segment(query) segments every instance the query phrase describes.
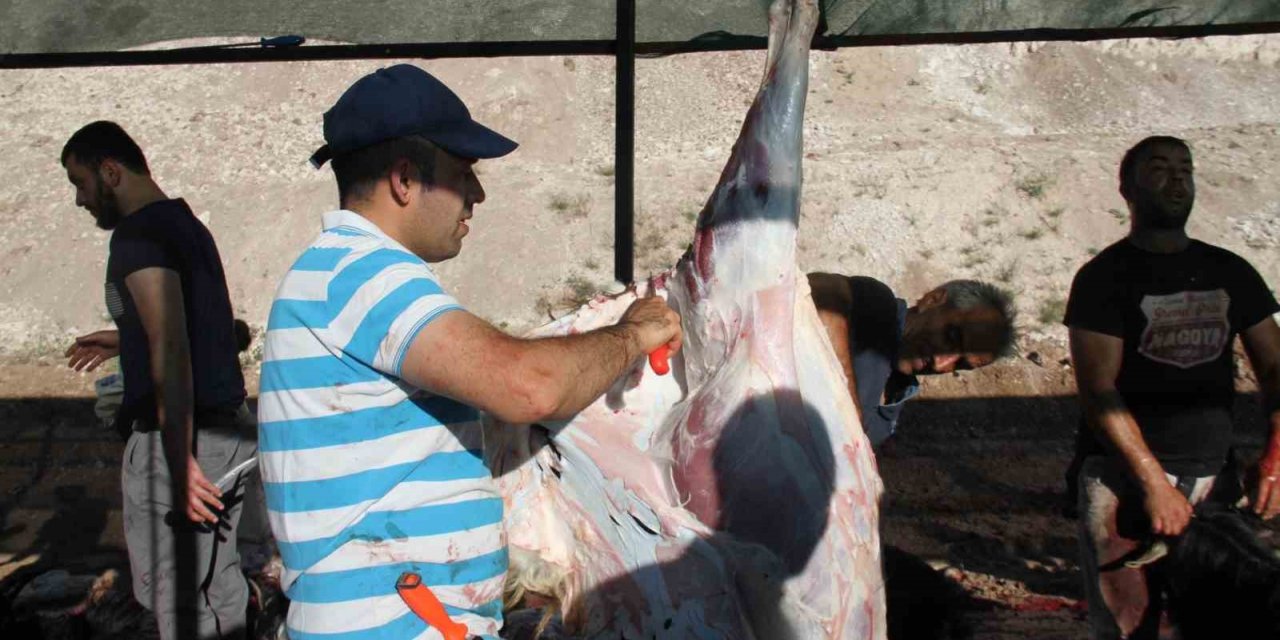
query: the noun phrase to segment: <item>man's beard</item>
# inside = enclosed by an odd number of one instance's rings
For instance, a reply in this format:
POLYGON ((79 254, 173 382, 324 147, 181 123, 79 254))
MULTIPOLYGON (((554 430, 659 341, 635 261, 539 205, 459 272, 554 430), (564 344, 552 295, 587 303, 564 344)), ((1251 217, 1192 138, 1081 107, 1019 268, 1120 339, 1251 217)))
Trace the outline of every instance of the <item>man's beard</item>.
POLYGON ((122 217, 118 202, 113 194, 109 193, 99 184, 95 198, 95 206, 91 209, 91 213, 95 219, 96 225, 102 230, 113 230, 119 223, 122 217))
POLYGON ((1193 201, 1187 201, 1184 206, 1170 203, 1161 203, 1154 198, 1150 198, 1140 204, 1137 213, 1138 220, 1144 227, 1164 231, 1184 229, 1192 209, 1193 201))

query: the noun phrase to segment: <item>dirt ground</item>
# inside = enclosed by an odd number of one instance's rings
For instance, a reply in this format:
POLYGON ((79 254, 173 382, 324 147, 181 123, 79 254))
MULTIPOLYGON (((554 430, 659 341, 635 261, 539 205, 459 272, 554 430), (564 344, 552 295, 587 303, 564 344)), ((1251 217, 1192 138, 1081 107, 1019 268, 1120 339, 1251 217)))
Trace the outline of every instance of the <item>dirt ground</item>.
MULTIPOLYGON (((925 602, 907 602, 902 607, 934 616, 948 610, 955 638, 1085 638, 1086 630, 1076 549, 1075 523, 1061 515, 1063 480, 1078 415, 1065 351, 1047 342, 1020 356, 965 375, 934 379, 913 403, 877 461, 886 487, 882 517, 883 541, 913 562, 922 561, 941 573, 950 589, 940 591, 937 579, 922 580, 918 590, 929 595, 925 602)), ((120 517, 119 462, 123 443, 93 418, 92 378, 48 365, 0 365, 0 508, 0 580, 31 563, 64 568, 74 573, 97 573, 109 567, 126 567, 120 517)), ((1262 443, 1261 418, 1247 373, 1240 380, 1239 444, 1246 455, 1255 455, 1262 443)), ((1280 522, 1266 532, 1273 544, 1280 544, 1280 522)))
MULTIPOLYGON (((917 399, 878 462, 887 488, 883 518, 884 542, 926 562, 964 590, 952 604, 956 614, 975 638, 1078 638, 1084 635, 1072 524, 1058 514, 1062 470, 1069 456, 1073 401, 1058 395, 974 398, 937 387, 966 387, 976 383, 972 376, 943 381, 917 399)), ((0 368, 0 384, 8 396, 0 399, 0 480, 6 491, 0 498, 0 579, 30 562, 66 568, 73 573, 97 573, 106 568, 127 566, 121 532, 119 482, 120 439, 97 423, 92 412, 92 378, 52 366, 12 365, 0 368)), ((1063 374, 1045 376, 1033 362, 1021 358, 982 372, 981 386, 998 394, 1026 389, 1026 377, 1042 377, 1060 393, 1067 385, 1063 374)))
MULTIPOLYGON (((1085 636, 1074 524, 1058 512, 1077 414, 1060 321, 1070 276, 1089 256, 1124 235, 1125 215, 1114 186, 1114 168, 1127 145, 1150 133, 1173 133, 1193 142, 1200 190, 1191 233, 1246 256, 1273 286, 1280 280, 1280 37, 1248 37, 1199 40, 895 48, 814 52, 806 127, 806 177, 799 257, 802 269, 871 274, 911 299, 950 277, 994 280, 1017 293, 1020 318, 1019 356, 967 375, 930 379, 878 460, 886 488, 882 519, 885 542, 932 566, 961 588, 962 625, 976 638, 1080 638, 1085 636)), ((336 200, 329 175, 304 165, 320 138, 319 115, 353 79, 384 63, 339 62, 0 72, 0 172, 19 178, 0 185, 0 337, 0 578, 33 561, 90 572, 122 564, 119 483, 120 440, 97 424, 92 411, 92 379, 61 368, 59 355, 72 336, 105 326, 101 279, 106 239, 75 206, 56 159, 62 141, 79 125, 97 118, 117 119, 139 138, 164 189, 186 198, 218 238, 238 314, 260 331, 277 281, 336 200)), ((602 57, 423 62, 463 95, 477 117, 523 143, 515 156, 480 166, 487 193, 462 256, 437 270, 466 306, 510 331, 525 331, 611 284, 612 210, 612 62, 602 57)), ((689 241, 693 217, 710 191, 758 82, 763 53, 724 53, 639 61, 637 91, 637 270, 640 275, 670 266, 689 241)), ((1247 393, 1240 405, 1240 443, 1247 452, 1261 443, 1257 411, 1247 393)), ((245 368, 255 389, 256 357, 245 368)))

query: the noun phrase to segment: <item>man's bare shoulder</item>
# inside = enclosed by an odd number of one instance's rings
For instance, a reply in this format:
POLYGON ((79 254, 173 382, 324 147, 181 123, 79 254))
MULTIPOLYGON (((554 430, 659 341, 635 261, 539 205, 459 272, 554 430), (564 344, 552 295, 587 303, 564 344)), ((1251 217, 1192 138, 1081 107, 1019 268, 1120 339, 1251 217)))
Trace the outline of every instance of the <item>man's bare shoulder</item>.
POLYGON ((807 274, 812 297, 819 311, 825 311, 846 314, 852 301, 852 293, 849 277, 839 274, 819 272, 815 272, 807 274))

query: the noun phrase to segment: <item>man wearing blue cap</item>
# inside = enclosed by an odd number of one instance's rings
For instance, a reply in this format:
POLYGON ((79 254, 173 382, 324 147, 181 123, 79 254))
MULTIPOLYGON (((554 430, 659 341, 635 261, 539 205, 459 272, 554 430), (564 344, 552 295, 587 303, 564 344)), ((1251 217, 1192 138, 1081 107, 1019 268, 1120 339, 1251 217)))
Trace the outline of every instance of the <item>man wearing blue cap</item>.
POLYGON ((287 624, 291 637, 415 638, 428 629, 397 595, 395 585, 402 572, 417 573, 454 619, 476 636, 496 637, 502 621, 502 587, 507 565, 502 500, 483 462, 479 410, 511 424, 567 418, 588 405, 642 356, 664 344, 677 351, 681 343, 680 318, 658 298, 639 299, 614 326, 574 336, 529 340, 510 337, 462 309, 440 284, 429 265, 458 255, 474 209, 486 196, 472 167, 476 161, 510 154, 517 144, 474 121, 463 102, 435 77, 412 65, 396 65, 368 75, 355 82, 324 116, 325 142, 311 159, 317 167, 332 160, 342 209, 324 215, 324 230, 294 264, 280 285, 268 321, 259 403, 261 463, 271 521, 285 564, 283 584, 291 601, 287 624))

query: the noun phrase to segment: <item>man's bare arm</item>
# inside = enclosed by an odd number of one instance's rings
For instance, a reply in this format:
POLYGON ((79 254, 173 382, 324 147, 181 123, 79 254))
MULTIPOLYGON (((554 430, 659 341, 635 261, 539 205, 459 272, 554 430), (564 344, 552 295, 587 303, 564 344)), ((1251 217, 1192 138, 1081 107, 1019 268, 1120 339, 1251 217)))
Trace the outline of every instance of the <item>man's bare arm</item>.
POLYGON ((1259 389, 1269 426, 1268 445, 1257 467, 1257 490, 1250 498, 1255 512, 1268 519, 1280 514, 1280 328, 1272 317, 1267 318, 1241 333, 1242 341, 1258 381, 1259 389))
POLYGON ((825 311, 845 316, 849 314, 852 304, 852 294, 848 276, 819 272, 814 272, 807 275, 813 301, 820 312, 825 311))
POLYGON ((818 273, 809 273, 808 278, 812 298, 842 370, 846 377, 848 390, 860 418, 864 415, 856 385, 856 380, 852 364, 851 344, 849 337, 849 322, 852 306, 852 295, 847 277, 838 274, 818 273))
POLYGON ((1163 469, 1145 442, 1138 425, 1115 387, 1123 355, 1123 343, 1120 338, 1077 328, 1070 328, 1070 345, 1078 389, 1087 421, 1107 446, 1123 459, 1131 475, 1145 494, 1145 507, 1151 519, 1153 533, 1176 536, 1187 524, 1192 513, 1188 500, 1168 482, 1163 469))
POLYGON ((130 274, 125 281, 148 339, 152 378, 157 410, 156 420, 161 429, 166 460, 176 487, 180 490, 185 487, 185 496, 175 495, 175 506, 193 521, 213 523, 218 519, 208 505, 220 510, 223 506, 219 499, 221 492, 204 477, 192 453, 193 405, 193 386, 189 344, 180 276, 170 268, 150 267, 130 274), (185 504, 178 503, 184 496, 185 504))
POLYGON ((678 352, 681 336, 678 316, 659 297, 638 300, 616 325, 577 335, 529 340, 511 337, 465 311, 453 311, 440 316, 412 342, 402 366, 402 376, 411 384, 455 399, 512 424, 571 417, 603 394, 610 385, 640 358, 665 343, 678 352))

